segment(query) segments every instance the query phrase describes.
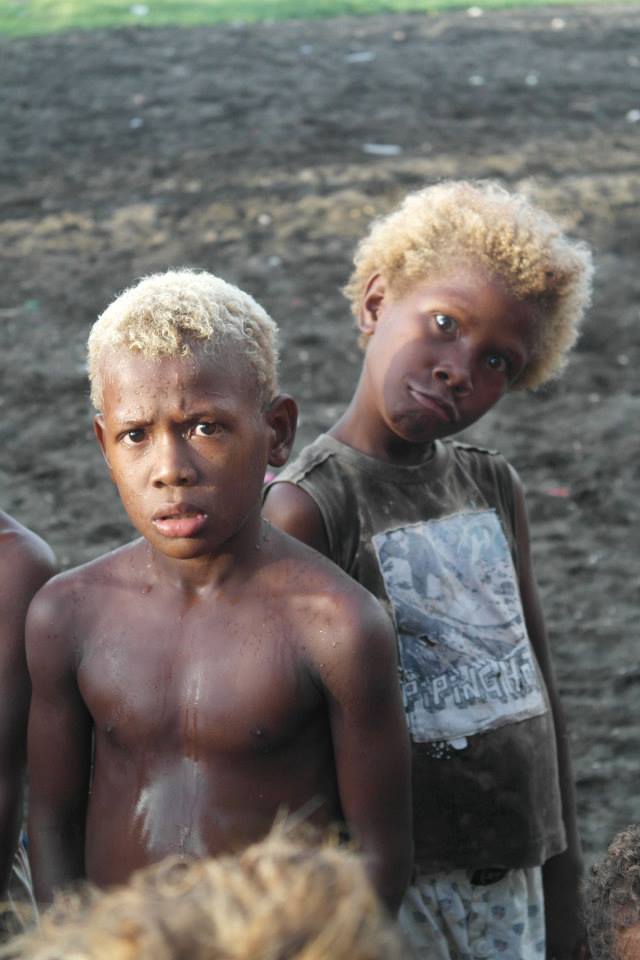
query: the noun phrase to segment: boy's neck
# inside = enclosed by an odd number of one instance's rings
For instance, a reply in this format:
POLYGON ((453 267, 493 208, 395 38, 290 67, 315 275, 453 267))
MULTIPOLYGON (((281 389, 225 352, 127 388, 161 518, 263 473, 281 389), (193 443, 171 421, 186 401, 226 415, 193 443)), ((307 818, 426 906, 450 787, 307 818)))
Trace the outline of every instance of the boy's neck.
POLYGON ((165 587, 182 595, 187 599, 196 599, 230 586, 235 582, 243 583, 254 569, 263 562, 263 556, 268 550, 270 539, 270 525, 259 515, 250 518, 231 540, 224 543, 217 552, 186 559, 178 559, 165 555, 146 542, 149 569, 155 579, 165 587))
POLYGON ((328 434, 337 440, 368 456, 378 460, 400 466, 415 466, 429 459, 433 450, 433 441, 417 444, 410 443, 396 435, 378 422, 372 423, 363 411, 359 409, 357 392, 342 417, 328 430, 328 434))

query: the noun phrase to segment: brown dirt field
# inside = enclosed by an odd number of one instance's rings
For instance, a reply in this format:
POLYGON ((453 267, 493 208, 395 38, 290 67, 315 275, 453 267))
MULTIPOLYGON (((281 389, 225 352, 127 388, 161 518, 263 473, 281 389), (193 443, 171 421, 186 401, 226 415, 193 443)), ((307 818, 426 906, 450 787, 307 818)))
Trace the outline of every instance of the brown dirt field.
POLYGON ((640 722, 634 708, 640 691, 638 636, 638 426, 640 179, 638 167, 640 92, 640 7, 542 9, 471 17, 465 12, 430 17, 400 16, 183 31, 133 29, 0 42, 1 125, 0 413, 0 504, 51 541, 64 567, 95 557, 131 535, 92 441, 84 366, 84 341, 94 317, 118 291, 142 273, 185 264, 205 267, 251 291, 268 309, 283 329, 282 382, 301 402, 300 445, 332 422, 354 386, 359 357, 341 288, 355 241, 373 215, 387 210, 405 192, 445 176, 492 176, 527 189, 595 248, 597 274, 594 306, 569 372, 560 383, 536 394, 509 398, 474 431, 475 440, 499 448, 512 459, 527 485, 535 537, 535 556, 575 758, 581 828, 589 858, 602 850, 615 830, 640 817, 640 722), (362 150, 365 143, 399 145, 397 156, 378 156, 362 150))

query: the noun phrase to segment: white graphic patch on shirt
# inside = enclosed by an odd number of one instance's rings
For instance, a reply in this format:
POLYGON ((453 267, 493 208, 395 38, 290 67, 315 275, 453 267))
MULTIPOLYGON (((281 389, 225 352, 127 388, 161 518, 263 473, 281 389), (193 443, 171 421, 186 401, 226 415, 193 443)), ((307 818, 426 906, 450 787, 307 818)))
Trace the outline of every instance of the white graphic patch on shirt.
POLYGON ((406 526, 375 535, 373 541, 389 599, 392 605, 397 628, 404 703, 412 738, 418 742, 455 740, 547 712, 524 620, 516 575, 506 538, 494 510, 479 510, 406 526))

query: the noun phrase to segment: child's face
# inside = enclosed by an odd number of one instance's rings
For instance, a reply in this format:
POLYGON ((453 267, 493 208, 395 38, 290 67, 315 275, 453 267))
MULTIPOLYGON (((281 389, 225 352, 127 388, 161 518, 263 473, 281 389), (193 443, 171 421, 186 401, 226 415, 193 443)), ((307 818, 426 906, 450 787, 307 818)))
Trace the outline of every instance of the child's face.
POLYGON ((199 352, 184 358, 147 359, 137 353, 121 350, 104 359, 109 366, 103 389, 103 412, 96 420, 96 433, 127 514, 138 531, 163 554, 181 559, 210 554, 229 540, 260 507, 261 489, 267 462, 284 462, 282 413, 261 410, 247 365, 230 353, 214 358, 199 352))
POLYGON ((532 306, 515 299, 499 280, 473 265, 459 265, 417 284, 398 300, 392 299, 381 277, 374 278, 369 285, 360 319, 360 327, 368 337, 362 384, 368 398, 367 409, 374 409, 392 435, 411 443, 422 443, 457 433, 475 422, 499 400, 526 365, 532 353, 535 319, 532 306))

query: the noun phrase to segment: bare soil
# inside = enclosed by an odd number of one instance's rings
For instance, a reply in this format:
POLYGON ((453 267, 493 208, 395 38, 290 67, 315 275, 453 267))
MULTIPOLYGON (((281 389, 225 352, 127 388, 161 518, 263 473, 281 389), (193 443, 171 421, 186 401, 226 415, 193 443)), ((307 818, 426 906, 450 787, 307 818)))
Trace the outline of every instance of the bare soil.
POLYGON ((640 318, 639 243, 640 7, 530 9, 471 17, 467 12, 185 30, 140 28, 0 42, 0 239, 3 268, 0 272, 0 504, 51 542, 64 566, 79 564, 132 536, 92 440, 83 347, 91 322, 116 292, 144 273, 180 264, 205 267, 253 292, 282 326, 282 383, 302 404, 298 447, 331 423, 351 394, 360 361, 346 303, 340 295, 355 241, 371 218, 394 205, 404 193, 442 177, 494 177, 527 190, 595 248, 597 289, 585 332, 566 377, 548 390, 509 398, 472 433, 476 441, 499 448, 514 461, 528 488, 536 562, 570 733, 577 778, 580 823, 588 858, 602 851, 615 830, 640 817, 640 753, 638 619, 638 489, 640 318))

